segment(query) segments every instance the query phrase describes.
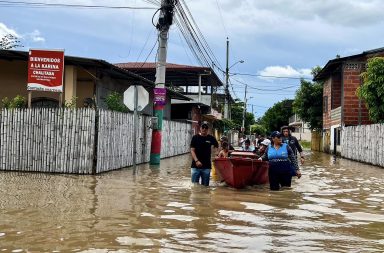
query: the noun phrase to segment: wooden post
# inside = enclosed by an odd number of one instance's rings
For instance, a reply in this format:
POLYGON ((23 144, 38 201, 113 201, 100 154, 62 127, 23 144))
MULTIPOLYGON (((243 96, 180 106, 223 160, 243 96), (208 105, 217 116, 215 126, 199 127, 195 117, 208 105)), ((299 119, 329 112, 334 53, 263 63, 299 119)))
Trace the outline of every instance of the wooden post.
POLYGON ((62 108, 63 104, 63 94, 61 91, 59 94, 59 108, 62 108))
POLYGON ((30 89, 28 92, 28 108, 31 108, 32 92, 30 89))

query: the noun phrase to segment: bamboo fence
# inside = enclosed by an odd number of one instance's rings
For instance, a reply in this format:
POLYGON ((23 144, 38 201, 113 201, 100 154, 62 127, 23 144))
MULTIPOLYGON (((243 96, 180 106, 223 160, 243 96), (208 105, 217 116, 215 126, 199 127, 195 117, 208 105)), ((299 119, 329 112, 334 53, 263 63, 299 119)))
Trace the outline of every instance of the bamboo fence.
POLYGON ((65 109, 39 108, 41 109, 23 109, 1 110, 0 121, 0 170, 34 171, 35 172, 53 172, 66 173, 87 174, 92 173, 93 153, 95 130, 95 111, 91 109, 77 109, 79 110, 65 109))
MULTIPOLYGON (((137 134, 136 163, 144 163, 149 161, 152 131, 150 127, 150 117, 140 115, 138 125, 133 125, 133 113, 122 113, 103 110, 83 109, 35 108, 33 109, 1 109, 0 114, 0 170, 11 171, 21 171, 59 173, 90 174, 105 172, 133 165, 133 148, 134 128, 138 129, 137 134)), ((192 125, 187 123, 164 120, 163 124, 161 157, 165 158, 189 152, 189 146, 192 135, 192 125)))
POLYGON ((352 126, 343 128, 342 136, 341 151, 341 156, 349 159, 367 163, 384 167, 384 124, 374 124, 370 125, 352 126))

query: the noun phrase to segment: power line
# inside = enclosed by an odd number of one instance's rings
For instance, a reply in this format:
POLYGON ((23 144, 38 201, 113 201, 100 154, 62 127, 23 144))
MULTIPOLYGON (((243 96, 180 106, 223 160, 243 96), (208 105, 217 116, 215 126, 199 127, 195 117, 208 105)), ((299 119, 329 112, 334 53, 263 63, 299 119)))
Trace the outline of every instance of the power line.
POLYGON ((5 7, 9 7, 16 6, 40 8, 53 7, 62 7, 83 8, 91 8, 98 9, 96 8, 111 9, 131 9, 150 10, 156 9, 158 8, 150 7, 141 7, 123 6, 119 6, 97 5, 90 5, 72 4, 52 3, 36 2, 14 1, 0 1, 0 6, 5 7))
POLYGON ((154 49, 158 42, 158 40, 156 40, 154 44, 149 53, 140 67, 141 69, 147 61, 150 56, 152 53, 154 49))
POLYGON ((228 32, 225 25, 222 13, 221 8, 218 2, 218 0, 216 0, 216 4, 218 8, 219 12, 222 25, 227 36, 225 37, 228 37, 228 32))
POLYGON ((246 85, 251 89, 253 89, 261 91, 276 91, 285 90, 290 88, 297 87, 297 85, 294 85, 283 87, 272 89, 264 89, 251 86, 248 84, 235 79, 232 79, 235 81, 241 84, 246 85))
MULTIPOLYGON (((141 49, 139 54, 136 60, 136 64, 138 62, 148 42, 151 35, 154 31, 157 31, 155 30, 150 30, 148 34, 145 42, 141 49)), ((151 52, 153 50, 152 48, 151 52)), ((156 42, 157 44, 157 39, 156 42)))
POLYGON ((230 73, 230 75, 234 75, 249 76, 259 77, 272 78, 290 79, 294 79, 299 80, 303 79, 307 80, 311 80, 314 78, 302 77, 291 77, 283 76, 267 75, 254 74, 244 73, 230 73))

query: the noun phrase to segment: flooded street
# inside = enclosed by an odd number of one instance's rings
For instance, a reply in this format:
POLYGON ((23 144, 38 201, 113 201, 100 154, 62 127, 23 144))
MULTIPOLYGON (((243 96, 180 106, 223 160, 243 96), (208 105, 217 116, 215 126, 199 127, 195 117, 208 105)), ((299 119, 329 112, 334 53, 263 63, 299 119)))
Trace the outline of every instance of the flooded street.
POLYGON ((0 252, 384 252, 384 169, 342 159, 319 153, 308 154, 306 165, 302 167, 303 176, 300 180, 294 179, 293 188, 271 193, 267 185, 240 190, 219 186, 213 181, 210 188, 192 186, 190 182, 189 155, 162 160, 160 170, 147 164, 138 166, 137 171, 130 168, 94 176, 62 175, 0 172, 0 252))

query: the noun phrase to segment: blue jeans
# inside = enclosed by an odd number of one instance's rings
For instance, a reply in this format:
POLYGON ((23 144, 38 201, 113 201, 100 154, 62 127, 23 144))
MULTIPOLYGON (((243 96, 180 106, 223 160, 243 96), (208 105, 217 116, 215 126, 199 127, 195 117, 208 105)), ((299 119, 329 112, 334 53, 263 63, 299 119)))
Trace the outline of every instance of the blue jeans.
POLYGON ((201 184, 205 186, 209 186, 210 176, 211 169, 209 168, 200 168, 202 169, 195 168, 191 168, 191 177, 192 183, 199 183, 201 177, 201 184))

